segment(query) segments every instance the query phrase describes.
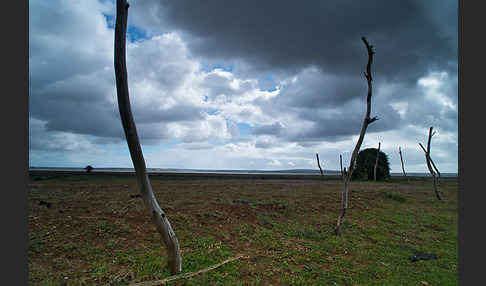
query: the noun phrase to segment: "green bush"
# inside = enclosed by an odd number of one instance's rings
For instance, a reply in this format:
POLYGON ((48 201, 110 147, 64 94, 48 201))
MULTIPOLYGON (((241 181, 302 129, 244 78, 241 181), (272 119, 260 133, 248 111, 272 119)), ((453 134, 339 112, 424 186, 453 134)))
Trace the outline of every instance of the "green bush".
MULTIPOLYGON (((352 179, 374 180, 374 168, 376 159, 376 155, 378 150, 375 148, 368 148, 359 152, 356 163, 356 167, 352 175, 352 179)), ((387 155, 383 152, 379 151, 377 171, 377 180, 384 180, 390 178, 390 172, 389 163, 387 155)))

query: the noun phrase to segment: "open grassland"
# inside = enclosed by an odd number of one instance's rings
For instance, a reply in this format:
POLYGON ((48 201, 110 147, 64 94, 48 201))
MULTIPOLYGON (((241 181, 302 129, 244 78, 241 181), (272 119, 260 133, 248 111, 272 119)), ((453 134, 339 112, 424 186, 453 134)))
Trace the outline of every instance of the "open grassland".
MULTIPOLYGON (((445 200, 437 201, 433 193, 431 177, 409 181, 394 179, 387 182, 352 182, 348 210, 341 236, 335 236, 333 231, 339 211, 342 183, 339 179, 239 178, 194 178, 151 176, 153 190, 161 206, 165 210, 179 240, 183 259, 183 272, 197 271, 239 254, 245 257, 191 278, 172 281, 166 285, 458 285, 458 212, 457 199, 458 187, 456 179, 441 180, 439 187, 445 200), (437 254, 437 259, 410 262, 409 258, 419 252, 437 254)), ((139 193, 134 176, 94 174, 87 174, 50 176, 46 175, 31 175, 29 185, 28 247, 29 279, 31 285, 124 285, 169 277, 165 250, 140 197, 134 196, 139 193)))

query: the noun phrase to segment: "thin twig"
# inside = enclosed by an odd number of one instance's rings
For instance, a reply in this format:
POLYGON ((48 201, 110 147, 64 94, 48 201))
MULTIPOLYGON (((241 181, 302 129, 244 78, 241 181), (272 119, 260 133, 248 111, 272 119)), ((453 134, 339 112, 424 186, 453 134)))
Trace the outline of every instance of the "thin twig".
POLYGON ((162 285, 168 282, 179 279, 184 279, 192 277, 196 275, 210 271, 219 267, 225 264, 244 257, 245 258, 249 258, 241 254, 236 256, 223 261, 223 262, 216 264, 204 269, 194 272, 185 273, 177 275, 172 276, 161 280, 158 280, 142 282, 128 285, 131 286, 155 286, 162 285))
POLYGON ((340 163, 341 173, 341 177, 344 178, 344 173, 342 163, 342 156, 340 153, 340 163))

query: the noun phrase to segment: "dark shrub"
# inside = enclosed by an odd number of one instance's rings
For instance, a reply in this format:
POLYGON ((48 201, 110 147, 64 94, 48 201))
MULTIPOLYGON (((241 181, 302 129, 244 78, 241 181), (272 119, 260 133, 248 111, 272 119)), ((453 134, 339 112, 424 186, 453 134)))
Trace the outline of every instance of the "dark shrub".
MULTIPOLYGON (((376 159, 377 149, 375 148, 368 148, 359 152, 356 163, 356 167, 352 175, 352 179, 357 179, 374 180, 374 168, 376 159)), ((384 180, 390 178, 390 171, 388 159, 387 155, 380 150, 378 159, 377 176, 377 180, 384 180)))
POLYGON ((94 169, 92 166, 89 165, 85 167, 86 172, 89 173, 94 169))

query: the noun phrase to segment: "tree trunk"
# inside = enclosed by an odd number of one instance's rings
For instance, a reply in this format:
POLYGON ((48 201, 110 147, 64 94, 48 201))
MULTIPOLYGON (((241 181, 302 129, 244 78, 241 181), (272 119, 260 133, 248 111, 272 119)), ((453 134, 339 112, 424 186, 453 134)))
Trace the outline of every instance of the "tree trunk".
POLYGON ((323 176, 323 171, 320 165, 318 153, 316 153, 317 163, 320 171, 320 175, 323 176))
POLYGON ((151 185, 146 171, 146 167, 135 124, 131 111, 128 86, 126 60, 126 37, 128 10, 129 5, 126 0, 117 0, 116 9, 115 40, 115 69, 117 96, 120 115, 131 157, 136 172, 137 184, 140 189, 143 200, 154 223, 167 249, 168 257, 168 265, 171 274, 178 274, 181 270, 181 259, 179 245, 177 238, 164 212, 160 207, 152 191, 151 185))
POLYGON ((340 153, 340 162, 341 174, 341 178, 344 179, 344 175, 342 161, 342 156, 340 153))
POLYGON ((435 173, 432 167, 432 160, 430 154, 431 137, 436 133, 432 133, 433 127, 430 127, 429 132, 427 147, 427 149, 424 148, 420 142, 419 144, 424 151, 425 153, 426 160, 427 166, 433 178, 433 186, 436 197, 439 200, 441 200, 441 197, 437 187, 437 178, 435 173))
POLYGON ((363 41, 367 49, 368 55, 368 61, 365 74, 364 75, 367 80, 368 85, 368 89, 366 109, 366 114, 364 119, 362 125, 359 138, 355 147, 352 154, 348 170, 345 175, 344 180, 342 196, 342 210, 340 216, 338 217, 337 224, 335 231, 336 235, 339 235, 341 231, 341 226, 344 220, 344 218, 348 204, 348 200, 349 186, 353 171, 354 171, 357 157, 358 153, 363 141, 368 125, 377 120, 377 117, 370 118, 371 108, 372 86, 371 63, 372 65, 373 57, 374 53, 372 45, 369 45, 365 37, 362 37, 362 41, 363 41))
POLYGON ((335 231, 335 235, 340 235, 341 231, 342 223, 343 223, 345 214, 348 207, 348 196, 349 190, 350 176, 345 175, 344 178, 344 188, 342 194, 341 213, 338 217, 337 221, 337 225, 335 231))
POLYGON ((377 170, 379 155, 381 143, 380 141, 378 147, 377 152, 376 159, 374 167, 374 181, 378 180, 377 179, 377 170))
POLYGON ((399 145, 399 151, 401 162, 402 169, 404 176, 405 177, 406 177, 406 173, 405 172, 403 160, 402 155, 401 148, 399 145))
MULTIPOLYGON (((438 176, 440 179, 441 174, 440 176, 440 173, 437 168, 434 162, 430 156, 429 154, 430 164, 431 162, 431 164, 438 176)), ((425 153, 427 153, 426 149, 420 144, 419 144, 422 149, 425 153)), ((435 135, 435 132, 434 133, 435 135)))

